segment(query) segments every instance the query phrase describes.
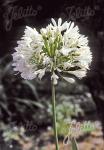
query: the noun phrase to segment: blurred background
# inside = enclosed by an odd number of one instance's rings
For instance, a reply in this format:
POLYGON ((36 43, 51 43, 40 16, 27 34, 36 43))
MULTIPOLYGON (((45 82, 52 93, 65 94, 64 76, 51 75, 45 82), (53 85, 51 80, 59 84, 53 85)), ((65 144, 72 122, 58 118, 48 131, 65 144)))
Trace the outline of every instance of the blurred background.
POLYGON ((23 34, 26 25, 37 28, 37 30, 45 26, 49 23, 51 18, 55 18, 56 19, 60 17, 65 21, 74 21, 76 25, 78 25, 80 29, 80 33, 88 36, 89 41, 89 45, 93 54, 93 60, 89 71, 86 78, 79 80, 77 79, 76 83, 72 84, 68 84, 68 83, 61 80, 56 88, 57 108, 57 120, 59 139, 60 146, 60 150, 71 150, 70 142, 65 145, 63 141, 68 133, 69 127, 67 123, 69 121, 78 121, 81 123, 89 121, 94 127, 90 126, 90 129, 87 131, 77 135, 77 141, 79 146, 79 150, 104 150, 104 145, 103 141, 104 133, 104 4, 104 0, 59 0, 55 1, 43 0, 0 0, 0 150, 7 150, 11 149, 16 150, 55 150, 54 140, 53 136, 52 125, 51 93, 51 88, 50 79, 48 75, 41 81, 36 79, 36 80, 29 81, 23 80, 20 76, 15 74, 11 65, 12 63, 12 59, 11 55, 14 51, 14 49, 17 45, 17 40, 19 40, 23 34))

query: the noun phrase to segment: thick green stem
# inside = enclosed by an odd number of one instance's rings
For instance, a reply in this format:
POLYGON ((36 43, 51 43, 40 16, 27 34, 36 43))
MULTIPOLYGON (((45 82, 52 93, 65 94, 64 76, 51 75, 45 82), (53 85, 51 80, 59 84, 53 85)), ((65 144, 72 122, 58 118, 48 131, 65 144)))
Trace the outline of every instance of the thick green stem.
POLYGON ((56 150, 59 150, 58 139, 57 129, 56 118, 56 110, 55 97, 55 86, 53 82, 53 79, 52 82, 52 107, 53 115, 53 119, 54 133, 56 145, 56 150))

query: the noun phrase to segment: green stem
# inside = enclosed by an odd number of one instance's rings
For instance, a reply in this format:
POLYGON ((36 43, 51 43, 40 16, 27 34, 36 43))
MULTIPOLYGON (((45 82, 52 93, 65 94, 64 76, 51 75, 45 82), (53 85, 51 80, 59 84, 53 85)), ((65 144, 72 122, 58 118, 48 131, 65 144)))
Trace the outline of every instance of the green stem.
POLYGON ((56 146, 56 150, 59 150, 58 141, 57 127, 56 120, 56 110, 55 97, 55 86, 53 82, 53 79, 52 82, 52 107, 53 115, 53 119, 54 133, 56 146))

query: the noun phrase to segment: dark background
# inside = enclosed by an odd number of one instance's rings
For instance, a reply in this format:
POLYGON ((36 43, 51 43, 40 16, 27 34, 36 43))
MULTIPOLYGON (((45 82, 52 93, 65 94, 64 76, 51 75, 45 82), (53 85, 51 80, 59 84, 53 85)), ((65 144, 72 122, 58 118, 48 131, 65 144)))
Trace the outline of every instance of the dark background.
MULTIPOLYGON (((50 81, 46 79, 43 81, 32 81, 32 85, 35 85, 36 92, 32 92, 31 86, 26 83, 24 84, 20 76, 15 76, 11 66, 12 59, 11 55, 14 51, 14 47, 17 46, 16 42, 20 39, 23 34, 26 25, 39 29, 46 26, 50 21, 51 17, 56 19, 60 17, 65 21, 74 21, 76 25, 78 25, 80 29, 81 34, 88 36, 89 42, 93 56, 92 65, 91 63, 90 71, 88 71, 88 76, 80 81, 79 79, 75 86, 69 87, 62 91, 63 87, 58 86, 57 91, 62 94, 62 92, 71 95, 75 96, 80 94, 83 95, 90 92, 93 101, 95 105, 94 110, 92 104, 88 105, 85 103, 81 105, 87 111, 85 118, 89 117, 89 118, 94 120, 97 115, 99 120, 100 120, 102 124, 103 132, 104 134, 104 0, 55 0, 57 1, 43 0, 0 0, 0 100, 1 104, 0 105, 1 109, 0 113, 0 117, 2 121, 7 123, 11 121, 22 122, 33 119, 36 124, 36 117, 32 117, 31 113, 32 115, 38 111, 38 107, 34 106, 32 109, 28 109, 28 106, 19 105, 16 98, 18 98, 22 100, 27 98, 31 100, 35 99, 36 102, 40 102, 43 100, 39 100, 43 97, 48 101, 51 95, 50 85, 50 81), (27 15, 23 16, 23 10, 27 8, 30 8, 31 6, 34 11, 34 15, 28 17, 27 15), (22 16, 17 16, 16 14, 21 7, 22 9, 22 16), (21 106, 23 110, 19 110, 21 106), (11 17, 15 15, 14 19, 11 17), (74 88, 77 91, 73 91, 74 88), (36 111, 34 113, 34 107, 36 111)), ((46 124, 51 124, 50 121, 43 121, 38 125, 43 128, 48 125, 46 124)), ((76 97, 72 98, 76 101, 76 97)), ((83 119, 81 116, 78 118, 83 119)))

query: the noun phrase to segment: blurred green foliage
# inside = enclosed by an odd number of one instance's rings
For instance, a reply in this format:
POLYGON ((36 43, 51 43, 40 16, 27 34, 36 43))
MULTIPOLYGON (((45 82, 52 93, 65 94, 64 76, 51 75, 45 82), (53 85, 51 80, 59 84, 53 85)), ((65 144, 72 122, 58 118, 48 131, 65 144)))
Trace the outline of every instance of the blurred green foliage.
MULTIPOLYGON (((74 117, 78 117, 80 113, 81 114, 84 115, 84 112, 83 111, 78 104, 74 104, 69 101, 64 101, 60 103, 59 102, 56 106, 57 120, 57 128, 59 136, 65 136, 68 132, 69 128, 69 124, 68 124, 72 119, 74 117)), ((52 107, 50 103, 49 105, 48 112, 52 118, 52 107)))

